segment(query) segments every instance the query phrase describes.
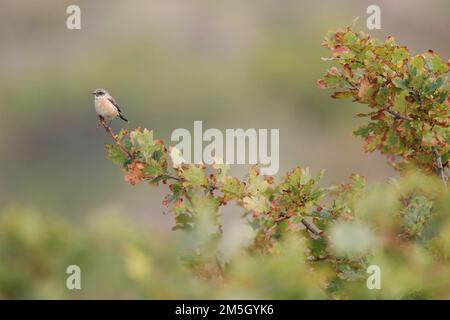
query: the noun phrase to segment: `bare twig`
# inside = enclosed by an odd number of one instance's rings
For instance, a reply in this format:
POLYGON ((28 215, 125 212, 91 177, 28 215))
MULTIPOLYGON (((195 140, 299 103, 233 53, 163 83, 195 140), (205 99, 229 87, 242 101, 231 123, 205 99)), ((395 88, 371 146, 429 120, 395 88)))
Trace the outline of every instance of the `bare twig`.
POLYGON ((165 175, 165 178, 170 179, 176 180, 177 181, 181 181, 181 182, 185 181, 185 179, 170 175, 165 175))
MULTIPOLYGON (((313 234, 317 236, 323 236, 323 232, 316 227, 313 223, 307 221, 307 220, 303 218, 302 217, 301 222, 305 227, 305 228, 313 234)), ((291 217, 287 215, 282 215, 276 219, 274 223, 278 223, 291 217)))
POLYGON ((390 114, 390 115, 394 117, 394 119, 399 120, 403 120, 407 121, 411 119, 407 119, 409 118, 403 116, 398 113, 391 110, 385 109, 386 112, 390 114))
POLYGON ((317 236, 322 236, 323 232, 319 230, 318 229, 318 228, 311 223, 307 221, 307 220, 303 218, 301 221, 302 223, 306 228, 306 229, 312 233, 317 236))
POLYGON ((273 222, 278 223, 289 218, 291 218, 287 215, 283 215, 279 216, 276 220, 275 218, 275 221, 273 222))
POLYGON ((443 182, 445 186, 447 186, 448 178, 448 177, 445 172, 442 162, 442 160, 441 156, 437 150, 435 149, 437 148, 433 148, 433 151, 435 155, 435 161, 437 169, 443 182))

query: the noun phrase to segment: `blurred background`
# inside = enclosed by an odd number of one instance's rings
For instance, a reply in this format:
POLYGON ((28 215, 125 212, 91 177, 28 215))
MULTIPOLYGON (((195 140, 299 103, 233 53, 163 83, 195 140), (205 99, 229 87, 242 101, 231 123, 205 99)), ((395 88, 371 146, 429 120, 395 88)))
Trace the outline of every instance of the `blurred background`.
MULTIPOLYGON (((203 120, 203 128, 280 128, 280 175, 297 165, 316 171, 325 169, 324 185, 344 181, 353 171, 367 176, 369 184, 396 175, 379 154, 364 154, 361 141, 351 135, 361 120, 352 116, 366 106, 329 99, 330 92, 317 89, 316 82, 331 65, 319 59, 329 54, 320 44, 327 31, 348 26, 359 16, 355 29, 368 32, 375 37, 385 38, 391 34, 414 53, 432 49, 446 59, 450 56, 449 28, 450 2, 445 0, 355 1, 296 1, 292 0, 226 1, 163 0, 107 1, 26 1, 1 0, 0 5, 0 208, 23 206, 42 213, 65 217, 75 223, 104 211, 108 214, 121 213, 144 225, 147 231, 164 234, 170 232, 173 221, 169 214, 165 215, 161 201, 166 192, 165 187, 151 188, 144 184, 133 187, 124 183, 121 171, 105 158, 103 145, 110 141, 102 129, 96 129, 97 117, 94 110, 91 92, 98 87, 106 88, 118 101, 130 122, 125 127, 147 127, 154 130, 155 136, 170 144, 170 135, 175 128, 193 129, 193 120, 203 120), (366 9, 371 4, 381 5, 382 30, 368 31, 366 27, 366 9), (81 6, 81 30, 68 30, 66 9, 71 3, 81 6)), ((248 168, 234 165, 233 174, 243 175, 248 168)), ((112 125, 117 131, 123 124, 116 120, 112 125)))

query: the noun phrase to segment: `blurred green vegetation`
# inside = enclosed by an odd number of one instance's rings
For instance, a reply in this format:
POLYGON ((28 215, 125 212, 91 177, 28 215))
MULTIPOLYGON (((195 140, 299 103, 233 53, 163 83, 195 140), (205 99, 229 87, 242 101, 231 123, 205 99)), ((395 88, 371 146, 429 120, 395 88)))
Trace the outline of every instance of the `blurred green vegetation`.
MULTIPOLYGON (((238 244, 225 256, 223 247, 215 254, 224 264, 223 270, 201 256, 196 248, 199 242, 204 249, 206 242, 212 239, 203 232, 184 234, 175 231, 169 236, 155 234, 122 215, 103 212, 91 216, 81 224, 75 224, 59 216, 47 215, 26 207, 14 206, 1 210, 0 219, 0 297, 4 299, 98 298, 129 299, 135 298, 158 299, 230 298, 277 299, 309 299, 348 298, 353 299, 450 298, 450 194, 443 189, 441 181, 413 173, 398 181, 394 181, 387 185, 373 186, 355 204, 355 220, 341 221, 331 225, 328 231, 333 240, 332 245, 341 261, 336 264, 325 260, 309 260, 308 240, 299 233, 293 233, 275 245, 271 255, 262 255, 246 250, 246 243, 236 239, 242 237, 242 229, 236 229, 230 233, 238 244), (81 290, 66 290, 66 267, 74 263, 81 268, 81 290), (369 290, 366 285, 366 267, 372 264, 381 268, 381 290, 369 290), (422 195, 416 200, 433 199, 432 207, 414 202, 403 212, 399 203, 408 194, 422 195), (363 255, 367 261, 361 265, 363 255)), ((230 238, 224 240, 229 246, 230 238)))

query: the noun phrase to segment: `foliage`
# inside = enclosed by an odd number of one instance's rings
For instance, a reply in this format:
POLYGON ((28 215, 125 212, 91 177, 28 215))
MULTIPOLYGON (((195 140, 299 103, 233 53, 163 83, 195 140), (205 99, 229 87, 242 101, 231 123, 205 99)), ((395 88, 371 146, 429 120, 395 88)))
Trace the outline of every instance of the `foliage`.
MULTIPOLYGON (((133 184, 146 180, 153 184, 170 181, 170 194, 162 201, 175 215, 175 229, 181 229, 202 239, 195 251, 195 263, 189 264, 197 274, 205 274, 205 267, 216 263, 215 277, 224 278, 229 265, 221 261, 221 254, 216 245, 223 232, 219 217, 220 208, 232 201, 243 210, 243 216, 253 231, 253 242, 245 248, 248 253, 263 257, 269 255, 284 255, 280 248, 295 235, 302 244, 304 256, 303 263, 320 275, 324 269, 327 274, 320 287, 325 288, 326 294, 336 297, 356 297, 364 290, 360 282, 367 277, 365 270, 371 261, 383 263, 391 259, 397 259, 406 272, 409 255, 419 250, 426 258, 427 266, 419 266, 417 272, 430 272, 440 260, 448 263, 448 252, 437 247, 439 231, 434 222, 438 219, 444 219, 441 203, 446 197, 449 163, 449 114, 450 99, 446 75, 450 68, 436 53, 429 51, 420 55, 411 56, 406 48, 396 44, 392 36, 383 42, 349 28, 344 31, 330 32, 322 44, 333 52, 331 60, 337 62, 318 83, 320 87, 335 89, 332 98, 351 98, 356 102, 369 105, 371 112, 357 115, 369 118, 369 122, 354 133, 365 138, 365 151, 378 150, 387 155, 396 169, 404 174, 417 169, 425 173, 440 177, 445 186, 437 187, 435 179, 411 176, 401 183, 394 182, 367 192, 364 178, 356 174, 352 175, 349 182, 327 188, 319 187, 322 174, 314 175, 306 168, 298 167, 284 175, 277 183, 273 177, 261 176, 254 166, 243 180, 228 175, 228 166, 219 162, 209 167, 202 164, 183 164, 176 150, 167 151, 162 142, 153 140, 151 131, 138 129, 130 132, 121 131, 116 144, 107 146, 109 158, 122 166, 126 172, 125 180, 133 184), (346 287, 355 287, 354 281, 360 286, 358 290, 347 292, 346 287), (417 182, 423 180, 428 184, 425 189, 417 182), (130 156, 124 158, 123 145, 130 156), (167 164, 169 157, 172 163, 172 171, 167 164)), ((391 291, 387 296, 400 298, 414 292, 406 290, 397 296, 391 291)), ((412 286, 408 289, 426 292, 427 286, 412 286)))
POLYGON ((383 154, 387 154, 395 167, 400 169, 411 164, 427 172, 439 171, 444 181, 448 180, 449 158, 449 132, 450 116, 448 112, 450 104, 449 89, 446 75, 450 70, 450 62, 444 62, 439 55, 430 50, 420 55, 411 55, 406 47, 397 45, 393 37, 389 37, 384 43, 361 32, 354 32, 349 28, 344 31, 330 32, 322 44, 332 52, 332 58, 326 59, 337 62, 337 66, 331 68, 318 83, 321 88, 331 88, 337 90, 331 96, 336 99, 350 98, 355 102, 366 104, 371 108, 370 112, 356 115, 370 118, 369 122, 355 131, 355 135, 363 137, 365 141, 364 150, 369 151, 380 150, 383 154))
POLYGON ((387 155, 401 175, 401 179, 367 187, 365 177, 353 174, 346 183, 323 188, 320 183, 323 173, 313 174, 307 168, 297 167, 278 179, 260 174, 257 165, 242 179, 229 175, 229 167, 218 158, 212 166, 184 163, 177 149, 168 147, 148 129, 122 130, 116 135, 105 122, 101 123, 115 142, 106 146, 107 157, 122 168, 125 181, 133 185, 146 182, 154 186, 168 184, 169 194, 161 201, 175 216, 174 230, 183 230, 163 241, 121 218, 113 219, 100 215, 79 229, 59 219, 44 219, 41 215, 22 208, 12 208, 0 215, 0 259, 9 265, 0 265, 0 295, 7 298, 28 297, 111 297, 111 292, 102 292, 100 288, 107 282, 115 288, 127 288, 120 297, 167 298, 257 298, 350 299, 450 298, 450 200, 447 185, 449 165, 448 124, 449 92, 446 74, 450 67, 432 51, 411 57, 406 48, 396 45, 392 37, 383 42, 349 29, 328 34, 323 44, 332 51, 332 60, 336 63, 318 83, 321 88, 334 88, 333 98, 349 98, 369 106, 371 111, 360 115, 369 118, 369 122, 354 133, 365 138, 365 151, 378 150, 387 155), (58 286, 62 266, 75 261, 90 271, 86 291, 72 294, 58 286), (220 213, 227 204, 241 211, 244 223, 239 227, 223 230, 220 213), (382 272, 382 290, 368 290, 366 283, 368 265, 379 265, 382 272))
MULTIPOLYGON (((210 254, 219 249, 228 254, 216 256, 223 265, 221 270, 208 256, 201 255, 197 245, 210 243, 211 239, 202 232, 178 232, 162 237, 120 215, 112 214, 110 209, 94 212, 82 224, 75 224, 62 218, 42 213, 29 208, 16 206, 7 208, 0 213, 0 298, 56 299, 101 298, 124 299, 138 298, 155 299, 247 298, 252 299, 370 299, 429 298, 450 299, 450 274, 450 195, 441 187, 442 183, 435 178, 418 174, 410 174, 392 184, 371 187, 349 206, 354 218, 341 217, 327 226, 327 237, 320 238, 304 232, 289 231, 278 241, 273 244, 270 254, 260 254, 248 248, 242 238, 244 233, 252 235, 246 228, 232 227, 213 245, 203 247, 203 253, 208 248, 210 254), (82 271, 81 290, 67 290, 65 286, 67 265, 78 264, 82 271), (381 290, 368 290, 366 286, 366 268, 370 263, 381 267, 381 290), (403 202, 408 194, 420 195, 406 206, 403 202), (425 197, 434 201, 431 208, 422 202, 425 197), (329 246, 331 258, 321 254, 329 246)), ((340 201, 353 196, 348 192, 340 201)), ((346 210, 341 203, 335 206, 346 210)))

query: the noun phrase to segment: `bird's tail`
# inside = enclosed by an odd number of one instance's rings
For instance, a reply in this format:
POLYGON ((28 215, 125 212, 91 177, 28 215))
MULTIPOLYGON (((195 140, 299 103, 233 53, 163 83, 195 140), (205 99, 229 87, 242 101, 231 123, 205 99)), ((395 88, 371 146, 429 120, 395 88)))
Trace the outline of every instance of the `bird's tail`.
POLYGON ((126 122, 128 122, 128 120, 120 113, 119 112, 119 117, 126 122))

